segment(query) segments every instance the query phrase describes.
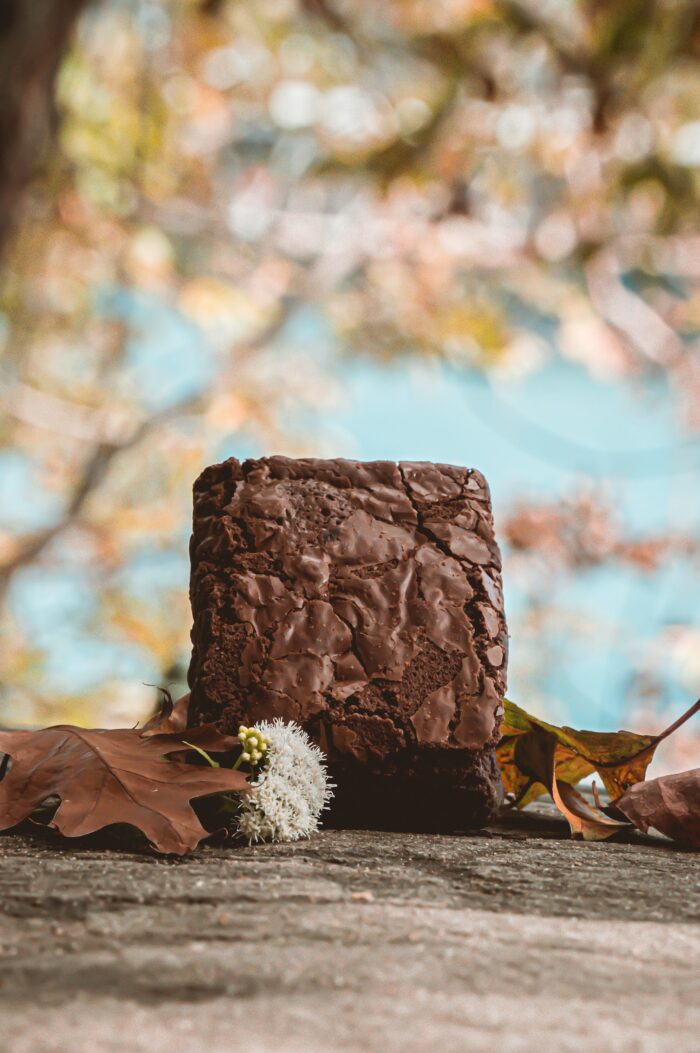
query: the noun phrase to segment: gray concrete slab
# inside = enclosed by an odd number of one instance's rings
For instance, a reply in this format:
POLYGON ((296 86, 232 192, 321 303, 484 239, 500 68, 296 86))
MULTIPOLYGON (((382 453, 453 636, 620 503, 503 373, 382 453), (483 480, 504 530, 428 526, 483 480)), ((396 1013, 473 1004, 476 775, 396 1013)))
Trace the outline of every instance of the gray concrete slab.
POLYGON ((435 1047, 442 1051, 579 1051, 584 1045, 622 1053, 694 1053, 700 1049, 700 858, 657 839, 624 844, 569 842, 564 825, 541 814, 471 836, 438 836, 328 830, 299 845, 204 849, 186 861, 163 860, 141 852, 113 852, 95 844, 64 847, 15 835, 0 838, 0 1015, 5 1053, 157 1053, 179 1049, 182 1053, 372 1051, 398 1053, 435 1047))

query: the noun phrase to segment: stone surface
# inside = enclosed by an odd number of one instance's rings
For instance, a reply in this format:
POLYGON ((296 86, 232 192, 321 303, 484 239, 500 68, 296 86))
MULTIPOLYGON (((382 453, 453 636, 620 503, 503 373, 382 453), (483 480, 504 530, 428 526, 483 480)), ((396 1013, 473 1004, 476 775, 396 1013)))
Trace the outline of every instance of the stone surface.
POLYGON ((394 826, 400 820, 414 828, 458 828, 483 825, 500 801, 500 780, 493 757, 504 697, 507 641, 500 580, 500 555, 495 541, 488 486, 478 471, 449 465, 266 457, 241 463, 233 459, 207 469, 194 484, 191 593, 193 616, 190 711, 195 720, 216 720, 225 731, 276 717, 300 722, 324 750, 339 790, 333 807, 345 825, 360 818, 394 826))
POLYGON ((0 1005, 5 1053, 165 1053, 177 1048, 185 1053, 328 1053, 335 1050, 392 1053, 437 1048, 443 1053, 607 1050, 619 1053, 696 1050, 700 1024, 697 994, 700 963, 700 901, 697 857, 658 840, 623 844, 569 842, 562 822, 524 817, 513 824, 470 836, 392 834, 363 831, 327 831, 300 845, 205 849, 190 859, 174 862, 135 852, 110 852, 96 844, 64 848, 15 835, 0 837, 0 1005))

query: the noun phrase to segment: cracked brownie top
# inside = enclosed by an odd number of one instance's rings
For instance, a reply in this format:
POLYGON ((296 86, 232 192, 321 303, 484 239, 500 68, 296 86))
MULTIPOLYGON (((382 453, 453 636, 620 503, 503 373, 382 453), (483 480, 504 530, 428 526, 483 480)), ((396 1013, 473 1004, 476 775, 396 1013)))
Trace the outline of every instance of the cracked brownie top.
POLYGON ((226 725, 278 716, 307 725, 329 752, 371 762, 417 747, 481 750, 495 742, 505 687, 506 637, 500 578, 500 557, 494 538, 488 486, 479 472, 449 465, 271 457, 239 463, 235 458, 207 469, 196 482, 192 560, 193 652, 190 674, 194 711, 202 719, 219 719, 226 725))

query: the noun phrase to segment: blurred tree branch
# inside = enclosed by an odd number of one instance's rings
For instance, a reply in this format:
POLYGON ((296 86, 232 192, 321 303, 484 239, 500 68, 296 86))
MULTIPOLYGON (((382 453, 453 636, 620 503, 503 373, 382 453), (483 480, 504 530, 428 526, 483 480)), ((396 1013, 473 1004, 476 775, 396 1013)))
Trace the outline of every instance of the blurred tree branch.
MULTIPOLYGON (((150 415, 134 426, 128 435, 108 441, 98 441, 75 481, 61 518, 55 523, 23 540, 4 563, 0 563, 0 600, 5 593, 12 576, 18 569, 35 561, 57 536, 78 520, 92 494, 100 487, 116 457, 136 447, 145 439, 163 425, 194 410, 206 400, 207 393, 198 393, 192 397, 150 415)), ((300 303, 299 296, 288 296, 281 303, 275 318, 251 339, 240 344, 229 353, 234 366, 255 351, 269 344, 280 332, 300 303)), ((63 413, 70 404, 63 400, 51 400, 52 410, 56 410, 58 401, 63 404, 59 408, 63 413)), ((20 384, 19 388, 26 398, 28 386, 20 384)), ((32 397, 42 399, 46 397, 40 392, 33 392, 32 397)), ((220 376, 217 381, 219 388, 226 380, 220 376)), ((125 424, 121 421, 119 430, 123 432, 125 424)), ((43 421, 41 426, 46 426, 49 422, 43 421)))
POLYGON ((95 443, 118 444, 126 426, 123 416, 115 411, 96 409, 42 390, 24 382, 14 381, 0 386, 0 404, 7 415, 30 426, 72 438, 95 443))
POLYGON ((343 32, 350 34, 350 29, 346 20, 335 8, 328 0, 302 0, 302 8, 311 15, 317 17, 328 25, 332 30, 343 32))
POLYGON ((55 77, 76 20, 91 0, 3 0, 0 10, 0 252, 16 220, 22 191, 53 132, 56 120, 53 91, 55 77))
POLYGON ((150 417, 135 428, 130 437, 118 444, 99 443, 88 458, 74 485, 63 515, 57 522, 23 540, 12 555, 0 568, 0 597, 4 594, 15 571, 37 559, 54 539, 77 520, 91 495, 103 480, 114 458, 118 455, 136 446, 157 426, 178 413, 185 413, 191 405, 182 404, 175 408, 150 417))
POLYGON ((201 4, 200 8, 203 14, 211 17, 215 17, 220 13, 226 2, 226 0, 201 0, 201 4))

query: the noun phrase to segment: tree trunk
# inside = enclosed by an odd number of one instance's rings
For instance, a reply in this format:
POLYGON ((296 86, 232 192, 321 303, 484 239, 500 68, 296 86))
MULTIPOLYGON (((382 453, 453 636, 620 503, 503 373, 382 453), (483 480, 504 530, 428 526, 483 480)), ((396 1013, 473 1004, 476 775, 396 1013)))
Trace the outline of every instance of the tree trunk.
POLYGON ((56 73, 78 15, 88 4, 90 0, 0 0, 0 253, 5 249, 8 237, 17 219, 22 193, 55 128, 54 83, 56 73))

